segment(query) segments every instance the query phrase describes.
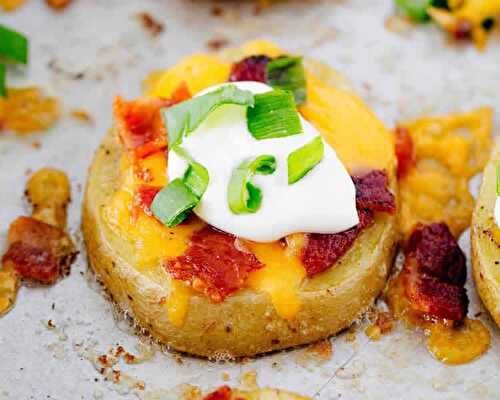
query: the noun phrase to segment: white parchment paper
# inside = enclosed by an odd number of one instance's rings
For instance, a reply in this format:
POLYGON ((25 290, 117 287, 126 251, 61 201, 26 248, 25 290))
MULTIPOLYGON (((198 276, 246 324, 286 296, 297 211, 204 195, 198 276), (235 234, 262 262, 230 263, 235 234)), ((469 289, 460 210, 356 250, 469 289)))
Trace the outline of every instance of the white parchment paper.
MULTIPOLYGON (((327 62, 349 77, 359 92, 390 128, 398 121, 429 113, 448 112, 486 105, 494 106, 498 121, 500 106, 500 34, 494 35, 486 52, 481 55, 471 46, 451 46, 440 31, 431 25, 412 28, 398 35, 387 30, 383 24, 393 12, 391 0, 300 1, 276 7, 256 17, 249 2, 220 3, 226 14, 217 18, 211 14, 213 2, 182 0, 74 0, 74 4, 61 14, 51 11, 42 0, 32 0, 15 14, 0 14, 0 22, 24 32, 30 37, 31 62, 27 70, 9 74, 9 82, 21 85, 32 83, 46 87, 63 101, 65 115, 53 130, 26 138, 0 137, 0 232, 3 246, 8 226, 13 218, 28 211, 22 196, 25 180, 30 171, 48 165, 64 169, 72 180, 73 200, 69 211, 71 232, 78 240, 81 253, 69 276, 50 288, 21 288, 15 309, 0 321, 0 399, 170 399, 168 392, 178 384, 193 383, 206 390, 221 384, 237 385, 242 373, 256 369, 258 384, 282 388, 323 399, 500 399, 500 372, 499 331, 491 323, 476 295, 471 278, 466 286, 471 299, 470 316, 480 312, 493 335, 492 348, 485 356, 467 365, 451 367, 438 363, 425 350, 423 335, 400 328, 376 342, 370 342, 359 326, 355 341, 346 341, 346 333, 332 339, 333 357, 323 364, 311 360, 306 349, 293 350, 238 363, 216 363, 157 351, 152 360, 135 365, 119 364, 121 371, 145 382, 146 390, 129 390, 126 386, 105 382, 89 358, 119 344, 134 353, 139 340, 124 323, 116 320, 111 306, 87 276, 86 258, 79 229, 82 188, 93 153, 111 122, 111 105, 114 94, 134 97, 140 93, 140 82, 150 70, 169 67, 186 54, 206 50, 206 42, 215 39, 234 45, 258 37, 270 38, 286 49, 327 62), (141 26, 136 15, 144 10, 165 24, 165 33, 153 39, 141 26), (93 123, 89 125, 68 117, 72 108, 84 108, 93 116, 93 123), (38 150, 31 145, 34 139, 42 144, 38 150), (47 329, 47 321, 51 320, 57 329, 47 329)), ((460 240, 463 248, 469 255, 469 239, 467 234, 460 240)))

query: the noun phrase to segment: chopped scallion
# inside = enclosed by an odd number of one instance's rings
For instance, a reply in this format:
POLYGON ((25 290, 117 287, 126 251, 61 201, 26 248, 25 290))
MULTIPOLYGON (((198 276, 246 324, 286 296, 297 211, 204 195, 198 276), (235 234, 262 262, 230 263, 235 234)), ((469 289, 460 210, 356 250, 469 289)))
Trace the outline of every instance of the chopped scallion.
POLYGON ((0 97, 6 97, 7 93, 5 79, 6 71, 6 67, 4 64, 0 64, 0 97))
POLYGON ((267 81, 274 89, 280 89, 292 92, 297 104, 301 104, 305 102, 306 98, 306 81, 302 58, 303 57, 292 57, 284 56, 271 60, 267 65, 267 81))
POLYGON ((28 60, 28 41, 25 36, 2 25, 0 25, 0 59, 19 63, 23 64, 27 64, 28 60))
POLYGON ((300 180, 322 160, 324 155, 324 145, 321 137, 318 136, 307 144, 289 154, 287 161, 288 161, 288 184, 292 184, 300 180))
POLYGON ((247 122, 248 128, 253 137, 259 140, 284 137, 302 133, 302 127, 298 112, 297 111, 292 93, 281 90, 274 90, 272 91, 255 95, 255 103, 253 107, 248 107, 247 112, 247 122))
POLYGON ((276 157, 269 155, 263 155, 250 160, 246 160, 239 165, 233 172, 228 187, 228 203, 231 210, 234 214, 254 213, 260 208, 263 196, 260 188, 251 183, 251 179, 255 174, 268 175, 273 173, 276 169, 276 157))
POLYGON ((415 21, 424 22, 429 20, 429 16, 427 10, 431 5, 432 7, 433 0, 395 0, 398 7, 409 17, 415 21))
POLYGON ((177 178, 167 184, 155 197, 151 206, 151 210, 154 216, 165 225, 168 227, 173 227, 185 220, 194 207, 198 204, 199 200, 187 186, 182 179, 177 178))
POLYGON ((207 169, 202 165, 197 162, 189 155, 187 151, 179 146, 175 146, 172 150, 181 157, 188 161, 189 165, 183 177, 183 181, 184 183, 198 199, 201 199, 208 186, 209 180, 209 174, 207 169))
POLYGON ((216 90, 201 96, 196 97, 172 107, 166 109, 162 112, 167 129, 169 145, 174 146, 181 143, 183 136, 188 134, 196 129, 210 113, 218 107, 225 104, 234 104, 246 106, 253 106, 254 102, 254 96, 251 92, 239 89, 234 85, 225 85, 216 90))

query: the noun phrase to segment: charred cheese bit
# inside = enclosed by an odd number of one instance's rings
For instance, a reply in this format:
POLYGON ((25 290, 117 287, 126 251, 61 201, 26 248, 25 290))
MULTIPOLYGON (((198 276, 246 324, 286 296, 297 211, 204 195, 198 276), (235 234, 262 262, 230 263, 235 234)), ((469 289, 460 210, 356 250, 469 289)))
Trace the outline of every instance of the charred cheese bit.
POLYGON ((307 90, 308 101, 300 109, 303 116, 317 128, 318 128, 327 142, 336 150, 337 154, 346 167, 352 172, 353 168, 389 169, 394 163, 393 141, 390 134, 371 110, 355 95, 347 91, 339 90, 320 81, 313 75, 307 74, 308 83, 307 90))
POLYGON ((20 278, 19 274, 15 271, 12 265, 4 265, 0 272, 0 316, 6 314, 13 306, 15 302, 20 284, 20 278))
POLYGON ((400 227, 406 238, 417 223, 445 222, 456 238, 469 226, 473 207, 473 199, 468 190, 468 180, 483 169, 487 161, 491 142, 492 120, 492 109, 485 107, 470 112, 425 118, 404 124, 411 136, 415 150, 416 164, 400 182, 401 205, 400 210, 400 227))
POLYGON ((189 92, 194 94, 210 86, 217 84, 226 82, 229 76, 231 65, 221 61, 217 58, 209 55, 201 54, 196 54, 185 59, 175 66, 167 70, 160 76, 156 75, 155 82, 151 80, 145 85, 150 86, 154 87, 146 93, 147 95, 168 98, 173 94, 178 87, 184 83, 188 86, 189 92))
POLYGON ((182 281, 172 279, 170 283, 170 292, 166 303, 168 316, 169 320, 174 326, 179 327, 183 325, 188 310, 189 304, 190 299, 192 295, 191 289, 185 285, 182 281))
POLYGON ((443 324, 433 324, 430 328, 431 334, 427 341, 427 348, 438 360, 444 363, 453 365, 462 364, 469 362, 485 353, 490 346, 491 338, 490 332, 481 321, 466 318, 461 327, 453 329, 448 327, 443 324))
POLYGON ((19 134, 28 134, 34 132, 46 130, 55 124, 58 119, 60 114, 59 107, 59 102, 54 97, 46 97, 38 87, 30 87, 19 89, 8 88, 7 98, 0 98, 0 126, 6 130, 15 132, 19 134))
POLYGON ((0 0, 0 7, 3 11, 8 12, 16 10, 18 8, 23 5, 26 1, 27 0, 0 0))
POLYGON ((255 290, 268 293, 279 316, 289 320, 294 318, 300 309, 301 304, 298 295, 300 287, 306 275, 306 271, 298 258, 286 251, 282 245, 278 242, 272 243, 252 243, 248 245, 252 252, 265 267, 251 273, 247 282, 248 286, 255 290))

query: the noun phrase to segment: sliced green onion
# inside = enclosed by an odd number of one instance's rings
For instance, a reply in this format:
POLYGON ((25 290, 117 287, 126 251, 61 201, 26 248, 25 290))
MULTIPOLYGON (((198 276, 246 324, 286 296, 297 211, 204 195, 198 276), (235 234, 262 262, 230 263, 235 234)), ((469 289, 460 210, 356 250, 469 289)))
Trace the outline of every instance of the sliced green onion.
POLYGON ((496 163, 496 190, 497 196, 500 196, 500 161, 496 163))
POLYGON ((424 22, 429 20, 429 16, 426 10, 433 4, 433 0, 395 0, 397 6, 403 10, 406 15, 415 21, 420 22, 424 22))
POLYGON ((216 90, 201 96, 196 97, 172 107, 163 110, 163 116, 167 128, 169 145, 174 146, 182 142, 182 137, 188 134, 196 129, 210 113, 218 107, 225 104, 234 104, 246 106, 254 106, 254 96, 250 91, 240 90, 234 85, 225 85, 216 90))
POLYGON ((6 97, 7 93, 5 80, 6 72, 6 67, 4 64, 0 64, 0 97, 6 97))
POLYGON ((281 90, 274 90, 272 91, 255 95, 255 102, 254 106, 247 109, 247 123, 250 133, 258 140, 285 137, 301 133, 302 127, 292 93, 281 90))
POLYGON ((151 206, 151 211, 155 217, 168 227, 173 227, 185 220, 194 207, 198 204, 199 199, 187 186, 182 179, 177 178, 167 184, 155 197, 151 206))
POLYGON ((310 142, 289 154, 287 161, 288 161, 288 184, 292 184, 300 180, 322 160, 324 155, 324 145, 320 135, 310 142))
POLYGON ((290 57, 284 56, 271 60, 267 65, 267 78, 269 85, 276 89, 280 89, 289 91, 293 93, 296 103, 301 104, 305 102, 306 98, 306 81, 302 58, 303 57, 290 57))
POLYGON ((10 61, 25 64, 27 64, 28 60, 28 42, 27 38, 23 35, 8 28, 0 24, 0 58, 10 61))
POLYGON ((209 175, 208 171, 205 167, 194 160, 189 154, 186 150, 179 146, 175 146, 172 150, 181 157, 188 161, 189 165, 183 177, 183 181, 184 183, 198 199, 201 199, 208 186, 209 182, 209 175))
POLYGON ((268 175, 273 173, 276 169, 276 157, 269 155, 262 155, 254 159, 246 160, 239 165, 233 172, 228 187, 228 203, 231 210, 234 214, 254 213, 260 208, 262 200, 262 192, 260 188, 251 183, 251 179, 255 174, 268 175))

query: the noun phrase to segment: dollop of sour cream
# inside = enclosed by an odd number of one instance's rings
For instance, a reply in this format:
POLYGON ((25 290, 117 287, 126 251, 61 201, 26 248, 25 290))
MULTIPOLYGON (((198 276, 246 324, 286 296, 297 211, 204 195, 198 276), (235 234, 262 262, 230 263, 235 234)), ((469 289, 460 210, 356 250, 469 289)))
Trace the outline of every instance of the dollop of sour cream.
MULTIPOLYGON (((223 105, 214 111, 202 122, 198 128, 183 139, 182 146, 196 162, 200 163, 208 170, 210 178, 206 191, 194 211, 198 217, 214 227, 242 238, 258 242, 267 242, 279 240, 289 234, 301 232, 308 233, 337 233, 355 226, 359 221, 356 208, 354 184, 346 169, 330 146, 324 141, 324 159, 301 179, 292 185, 288 184, 287 158, 290 153, 308 143, 320 134, 310 123, 300 117, 303 133, 282 138, 256 140, 247 129, 246 108, 238 105, 223 105), (246 159, 253 158, 262 155, 274 155, 278 163, 273 175, 255 175, 252 180, 253 184, 261 188, 263 197, 260 209, 256 213, 244 214, 234 214, 229 208, 227 196, 228 186, 233 170, 246 159)), ((167 172, 169 180, 183 176, 188 165, 186 161, 171 150, 169 154, 167 172)), ((256 82, 238 82, 234 85, 241 89, 257 94, 272 90, 271 86, 256 82)), ((200 95, 214 90, 222 85, 218 85, 205 90, 200 95)))

